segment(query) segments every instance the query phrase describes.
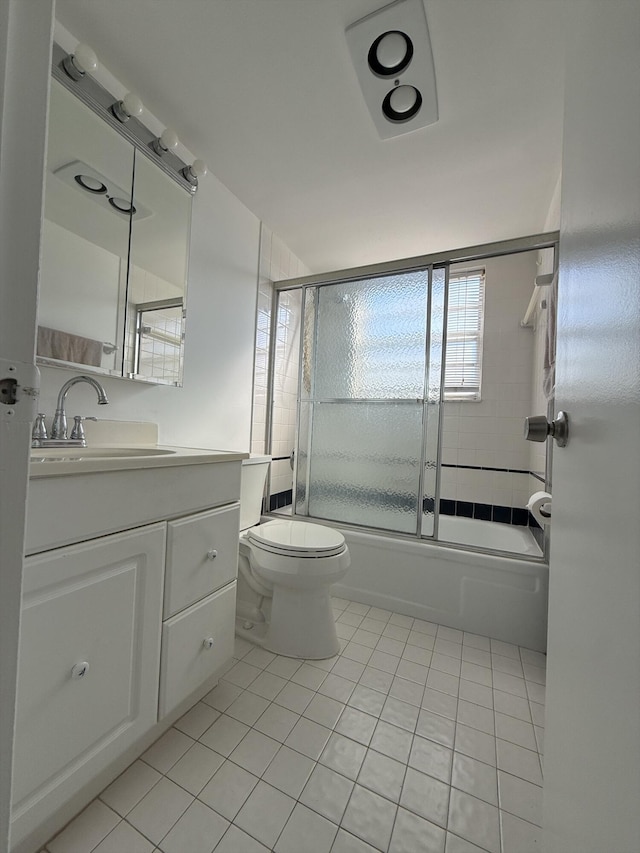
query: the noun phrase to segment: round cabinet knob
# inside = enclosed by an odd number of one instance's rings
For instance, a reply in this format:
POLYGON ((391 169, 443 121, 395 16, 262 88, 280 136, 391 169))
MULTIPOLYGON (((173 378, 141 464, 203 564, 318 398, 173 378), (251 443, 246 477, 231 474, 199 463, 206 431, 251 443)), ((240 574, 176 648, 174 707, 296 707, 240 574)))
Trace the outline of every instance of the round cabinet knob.
POLYGON ((212 549, 207 552, 207 559, 211 561, 215 559, 218 555, 218 554, 217 550, 213 549, 212 549))
POLYGON ((214 646, 214 639, 213 637, 209 637, 203 640, 203 647, 208 650, 212 649, 214 646))
POLYGON ((71 679, 77 680, 83 678, 87 673, 90 667, 89 663, 85 660, 74 665, 71 670, 71 679))

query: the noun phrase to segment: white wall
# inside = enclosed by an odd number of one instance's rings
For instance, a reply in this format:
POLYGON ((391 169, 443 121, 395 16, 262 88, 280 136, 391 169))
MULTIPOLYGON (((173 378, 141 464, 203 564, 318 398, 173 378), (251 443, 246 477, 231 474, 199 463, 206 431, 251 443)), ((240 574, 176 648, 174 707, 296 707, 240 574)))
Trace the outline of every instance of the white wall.
MULTIPOLYGON (((67 406, 68 414, 86 414, 118 420, 145 420, 159 423, 159 441, 166 444, 248 451, 250 446, 251 400, 259 229, 259 220, 226 189, 212 174, 200 180, 200 187, 194 198, 187 303, 184 387, 155 386, 106 377, 103 382, 110 400, 109 407, 100 407, 90 386, 76 386, 70 392, 67 406)), ((59 388, 66 379, 81 372, 43 367, 40 410, 52 415, 59 388)))
MULTIPOLYGON (((187 293, 187 313, 183 387, 159 386, 107 377, 103 382, 110 400, 109 407, 99 407, 92 388, 82 385, 72 388, 67 401, 67 414, 87 414, 115 420, 138 420, 156 422, 159 426, 159 442, 172 445, 248 451, 250 446, 255 311, 256 305, 260 221, 210 172, 202 179, 193 200, 191 239, 187 293)), ((42 368, 40 411, 53 414, 59 387, 69 378, 82 372, 51 368, 42 368)), ((117 79, 117 69, 107 69, 100 65, 95 75, 99 82, 117 97, 122 97, 127 90, 117 79)), ((78 40, 56 21, 54 38, 65 50, 73 50, 78 40)), ((160 133, 164 126, 162 118, 145 112, 144 121, 151 130, 160 133)), ((177 153, 189 163, 194 159, 193 154, 180 145, 177 153)))
POLYGON ((257 319, 256 324, 256 348, 254 382, 254 405, 251 450, 255 453, 271 452, 276 461, 271 465, 270 495, 292 489, 292 471, 288 460, 277 461, 278 456, 289 456, 295 445, 295 429, 297 413, 298 353, 300 311, 295 309, 300 303, 299 293, 284 297, 284 302, 291 302, 290 318, 282 317, 286 322, 276 322, 276 333, 279 344, 274 365, 274 387, 272 441, 270 449, 266 447, 265 438, 267 407, 268 357, 272 323, 271 315, 273 294, 273 282, 308 275, 310 271, 269 228, 263 224, 261 232, 257 319))

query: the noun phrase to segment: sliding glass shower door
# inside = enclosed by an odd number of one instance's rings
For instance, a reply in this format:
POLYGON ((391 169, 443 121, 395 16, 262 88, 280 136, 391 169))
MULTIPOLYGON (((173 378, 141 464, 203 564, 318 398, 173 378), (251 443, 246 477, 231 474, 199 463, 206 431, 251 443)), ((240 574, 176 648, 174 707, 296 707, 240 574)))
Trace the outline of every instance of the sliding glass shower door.
POLYGON ((434 536, 437 523, 438 442, 446 271, 429 267, 423 270, 305 288, 299 388, 295 514, 405 534, 434 536))

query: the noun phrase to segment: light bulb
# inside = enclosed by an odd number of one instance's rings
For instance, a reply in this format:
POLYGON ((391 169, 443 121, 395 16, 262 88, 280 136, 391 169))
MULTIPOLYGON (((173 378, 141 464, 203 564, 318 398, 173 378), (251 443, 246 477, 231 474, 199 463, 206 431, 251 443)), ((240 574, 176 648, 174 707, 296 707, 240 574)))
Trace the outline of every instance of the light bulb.
POLYGON ((78 70, 84 73, 87 72, 94 72, 98 66, 98 61, 95 53, 87 44, 78 44, 78 45, 73 55, 73 61, 78 70))
POLYGON ((159 137, 161 145, 165 150, 170 150, 174 149, 178 146, 179 140, 175 131, 171 128, 167 127, 159 137))
POLYGON ((139 116, 144 112, 144 108, 142 102, 138 96, 130 92, 122 99, 122 106, 125 112, 130 116, 139 116))
POLYGON ((65 72, 74 82, 78 82, 82 80, 87 72, 93 72, 98 68, 98 63, 96 55, 92 49, 84 44, 78 44, 75 53, 65 56, 62 61, 62 67, 65 72))
POLYGON ((144 109, 142 102, 134 93, 128 93, 123 99, 115 102, 111 107, 111 112, 121 123, 125 123, 133 116, 139 116, 143 113, 144 109))
POLYGON ((196 159, 190 167, 190 169, 196 178, 202 177, 206 175, 208 171, 208 169, 204 161, 200 159, 196 159))

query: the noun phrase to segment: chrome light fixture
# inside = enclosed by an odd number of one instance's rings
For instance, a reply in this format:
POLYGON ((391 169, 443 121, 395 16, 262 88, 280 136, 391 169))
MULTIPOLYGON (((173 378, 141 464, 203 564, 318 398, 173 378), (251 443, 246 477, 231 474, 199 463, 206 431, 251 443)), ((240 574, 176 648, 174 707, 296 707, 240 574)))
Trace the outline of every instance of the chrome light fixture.
POLYGON ((83 79, 87 73, 94 72, 98 66, 98 61, 95 53, 87 44, 78 44, 74 54, 67 55, 62 61, 62 66, 67 75, 73 80, 77 82, 83 79))
POLYGON ((161 135, 151 142, 151 147, 158 156, 161 156, 174 149, 178 146, 179 140, 175 131, 170 128, 165 128, 161 135))
POLYGON ((207 174, 208 169, 205 163, 201 159, 197 159, 189 166, 187 166, 180 171, 185 178, 192 186, 197 187, 199 178, 207 174))
MULTIPOLYGON (((138 118, 145 111, 139 97, 131 91, 119 99, 90 74, 98 69, 98 62, 94 51, 86 45, 79 43, 72 55, 54 42, 52 48, 52 76, 69 91, 77 94, 92 111, 103 118, 148 157, 155 158, 158 166, 189 193, 196 193, 199 178, 207 173, 207 168, 202 160, 195 160, 190 166, 174 151, 180 142, 174 129, 166 128, 158 137, 140 120, 128 123, 131 118, 138 118)), ((56 171, 76 189, 82 189, 86 195, 99 201, 106 199, 111 207, 120 214, 135 215, 138 219, 153 213, 137 203, 135 210, 124 193, 119 191, 99 174, 92 171, 91 167, 78 161, 81 170, 71 173, 74 163, 67 164, 56 171)))
POLYGON ((396 1, 357 21, 346 29, 346 38, 363 95, 379 135, 385 139, 427 126, 439 120, 434 67, 428 28, 422 0, 394 0, 396 1))
POLYGON ((144 112, 144 108, 142 102, 138 96, 130 92, 121 100, 117 101, 112 104, 111 109, 112 114, 122 123, 127 122, 132 117, 139 117, 144 112))

